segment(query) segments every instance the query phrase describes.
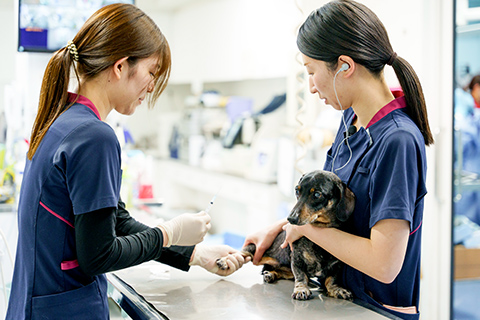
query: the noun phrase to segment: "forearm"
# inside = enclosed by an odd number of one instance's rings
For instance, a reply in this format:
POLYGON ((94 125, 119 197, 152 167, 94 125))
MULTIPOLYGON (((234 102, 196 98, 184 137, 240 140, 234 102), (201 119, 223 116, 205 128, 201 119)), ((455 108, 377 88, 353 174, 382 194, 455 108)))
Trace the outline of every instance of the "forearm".
POLYGON ((190 263, 193 256, 193 251, 194 253, 195 246, 172 246, 168 248, 163 248, 162 254, 156 261, 166 264, 170 266, 184 271, 188 271, 190 267, 190 263))
MULTIPOLYGON (((163 248, 161 256, 154 260, 171 266, 181 270, 186 271, 189 269, 189 264, 194 247, 186 247, 172 246, 168 248, 165 248, 168 242, 168 236, 164 229, 157 227, 162 232, 163 244, 163 248)), ((117 236, 124 236, 144 231, 151 228, 137 221, 130 215, 123 202, 119 200, 116 216, 116 225, 115 227, 117 236)))
POLYGON ((391 283, 396 277, 401 269, 405 255, 409 231, 407 222, 402 220, 397 220, 393 222, 384 220, 377 228, 373 227, 370 239, 353 235, 334 228, 330 228, 320 229, 309 225, 305 227, 303 233, 306 237, 326 250, 345 263, 373 278, 384 283, 391 283))
POLYGON ((373 258, 374 253, 370 239, 368 239, 352 235, 335 228, 327 228, 317 229, 317 228, 309 226, 305 228, 304 235, 310 240, 326 250, 340 260, 375 279, 379 278, 379 266, 386 264, 373 258))
POLYGON ((139 264, 148 260, 157 259, 162 255, 163 237, 161 230, 157 228, 149 228, 131 235, 117 236, 115 229, 116 208, 106 208, 92 212, 79 215, 75 217, 75 229, 77 253, 77 257, 81 268, 86 274, 95 275, 139 264))
MULTIPOLYGON (((126 208, 125 203, 119 200, 118 205, 116 212, 116 217, 115 230, 117 236, 124 236, 137 233, 150 229, 150 227, 134 219, 130 214, 126 208)), ((162 233, 163 237, 164 247, 168 242, 168 237, 165 231, 166 230, 160 229, 162 233)))
POLYGON ((146 225, 142 223, 135 220, 130 214, 126 208, 125 204, 119 199, 118 206, 116 213, 116 218, 115 229, 117 236, 122 236, 132 234, 146 230, 150 228, 146 225))

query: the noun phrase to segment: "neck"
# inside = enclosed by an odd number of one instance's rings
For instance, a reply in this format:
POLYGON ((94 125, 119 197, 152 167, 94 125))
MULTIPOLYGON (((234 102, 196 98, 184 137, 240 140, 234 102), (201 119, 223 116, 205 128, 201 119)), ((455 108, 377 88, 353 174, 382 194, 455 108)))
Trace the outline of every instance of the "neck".
POLYGON ((109 80, 103 78, 99 76, 91 80, 82 82, 80 87, 79 94, 86 97, 94 104, 98 111, 103 122, 105 120, 112 109, 109 102, 108 97, 106 93, 106 87, 105 82, 109 80))
POLYGON ((352 107, 356 115, 356 119, 354 125, 358 128, 367 126, 367 125, 377 112, 390 102, 395 99, 395 98, 388 87, 382 76, 382 79, 379 79, 372 77, 367 77, 356 86, 357 94, 354 96, 356 97, 352 103, 352 107))

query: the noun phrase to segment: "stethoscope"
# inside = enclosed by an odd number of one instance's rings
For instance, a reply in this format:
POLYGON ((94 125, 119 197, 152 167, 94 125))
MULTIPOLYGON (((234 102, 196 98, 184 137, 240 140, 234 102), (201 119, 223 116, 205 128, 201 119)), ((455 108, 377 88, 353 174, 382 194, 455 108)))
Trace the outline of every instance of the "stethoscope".
MULTIPOLYGON (((344 114, 344 110, 338 96, 335 83, 336 83, 336 77, 340 72, 348 70, 351 67, 347 63, 343 63, 340 69, 336 73, 333 80, 333 87, 336 99, 340 107, 342 116, 342 120, 345 130, 345 136, 343 140, 339 143, 334 154, 332 162, 331 171, 336 173, 346 167, 352 159, 353 153, 349 143, 349 137, 353 135, 357 130, 356 126, 351 125, 349 128, 347 125, 344 114), (344 165, 339 168, 335 169, 334 168, 335 161, 338 155, 340 147, 344 142, 349 150, 349 157, 347 161, 344 165)), ((369 147, 373 142, 369 131, 369 127, 365 130, 369 138, 369 147)))

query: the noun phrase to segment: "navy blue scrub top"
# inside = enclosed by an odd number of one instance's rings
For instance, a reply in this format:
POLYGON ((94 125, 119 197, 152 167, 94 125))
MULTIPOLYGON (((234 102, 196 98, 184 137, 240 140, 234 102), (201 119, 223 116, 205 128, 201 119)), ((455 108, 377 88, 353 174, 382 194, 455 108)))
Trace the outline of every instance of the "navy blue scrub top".
POLYGON ((113 129, 107 124, 101 121, 98 111, 88 99, 80 96, 77 102, 61 115, 52 125, 44 137, 31 161, 27 160, 20 195, 18 213, 19 237, 10 299, 6 319, 109 319, 107 299, 107 283, 104 275, 89 277, 81 271, 76 260, 75 236, 73 227, 74 216, 104 208, 118 206, 121 181, 121 149, 113 129))
MULTIPOLYGON (((344 126, 342 122, 332 147, 328 152, 324 170, 333 171, 346 183, 356 196, 356 206, 353 214, 346 224, 345 231, 366 238, 370 238, 371 228, 379 221, 385 219, 401 219, 409 222, 411 231, 403 266, 397 278, 390 284, 382 283, 349 266, 344 267, 344 284, 359 298, 373 305, 404 319, 419 319, 419 314, 409 315, 387 309, 382 305, 405 307, 416 306, 418 311, 419 298, 421 238, 421 228, 426 190, 426 164, 425 141, 419 129, 405 112, 406 99, 402 96, 392 101, 381 109, 366 128, 361 128, 348 139, 348 146, 344 140, 344 126)), ((351 108, 344 112, 347 125, 351 124, 355 116, 351 108)))

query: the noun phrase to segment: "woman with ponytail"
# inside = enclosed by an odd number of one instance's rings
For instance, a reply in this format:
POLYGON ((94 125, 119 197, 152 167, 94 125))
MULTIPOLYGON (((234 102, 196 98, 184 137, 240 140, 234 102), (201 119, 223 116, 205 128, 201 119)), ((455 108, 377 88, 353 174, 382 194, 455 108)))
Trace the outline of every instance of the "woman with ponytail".
POLYGON ((364 5, 350 0, 335 0, 312 12, 299 30, 297 41, 309 78, 310 91, 342 113, 342 119, 334 142, 328 153, 324 169, 336 173, 356 195, 356 204, 354 212, 342 230, 331 228, 317 228, 310 225, 294 226, 282 221, 269 229, 247 237, 246 243, 254 243, 258 246, 253 262, 258 262, 265 249, 269 247, 275 236, 282 228, 288 232, 284 247, 304 236, 325 249, 345 263, 343 283, 355 297, 404 319, 419 319, 420 258, 422 221, 426 188, 426 160, 425 147, 433 143, 432 135, 429 127, 424 97, 418 77, 410 64, 393 50, 384 26, 375 14, 364 5), (402 90, 390 91, 384 77, 384 67, 393 67, 402 90))
POLYGON ((210 227, 210 217, 206 212, 182 214, 154 228, 147 227, 130 216, 119 196, 122 175, 120 145, 113 130, 104 120, 112 110, 128 116, 147 98, 151 107, 165 88, 170 74, 171 58, 167 40, 151 18, 135 6, 127 4, 111 4, 100 9, 89 18, 72 41, 53 55, 46 68, 41 88, 38 113, 33 127, 21 189, 18 210, 19 235, 14 273, 6 319, 109 319, 106 278, 104 273, 136 265, 153 259, 186 271, 193 265, 198 265, 214 273, 225 276, 240 268, 245 261, 238 252, 227 246, 204 247, 200 243, 210 227), (228 255, 229 270, 217 270, 215 259, 228 255), (72 72, 78 81, 77 93, 67 92, 72 72))

